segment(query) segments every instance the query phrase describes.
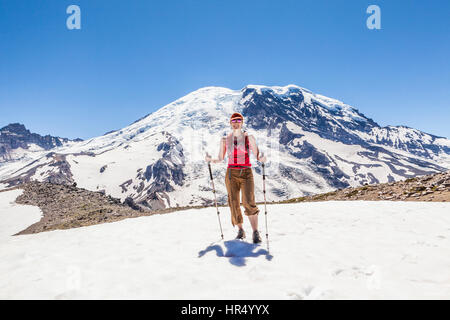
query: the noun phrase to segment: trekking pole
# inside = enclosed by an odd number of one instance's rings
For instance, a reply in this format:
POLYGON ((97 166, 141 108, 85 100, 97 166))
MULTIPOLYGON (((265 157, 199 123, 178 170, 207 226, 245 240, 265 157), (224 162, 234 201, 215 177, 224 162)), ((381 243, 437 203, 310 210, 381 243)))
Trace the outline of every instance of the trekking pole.
MULTIPOLYGON (((268 230, 267 221, 267 215, 266 198, 265 180, 265 166, 264 162, 262 162, 263 176, 263 189, 264 199, 265 217, 266 235, 267 247, 268 253, 270 253, 269 246, 268 230)), ((262 157, 264 156, 263 153, 261 153, 262 157)))
MULTIPOLYGON (((210 161, 208 161, 208 166, 211 180, 213 189, 215 205, 217 212, 220 229, 222 241, 224 238, 221 223, 220 218, 220 214, 218 208, 216 197, 216 193, 214 184, 212 172, 211 168, 210 161)), ((208 157, 210 156, 208 155, 210 154, 206 153, 208 157)))

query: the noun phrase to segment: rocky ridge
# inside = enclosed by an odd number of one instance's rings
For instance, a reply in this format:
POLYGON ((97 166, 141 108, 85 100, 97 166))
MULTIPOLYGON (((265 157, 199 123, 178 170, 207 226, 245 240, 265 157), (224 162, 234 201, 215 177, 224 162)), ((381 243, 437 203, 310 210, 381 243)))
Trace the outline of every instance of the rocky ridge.
POLYGON ((367 184, 363 186, 350 188, 341 189, 331 192, 309 196, 293 198, 279 203, 286 203, 308 201, 352 200, 366 200, 375 201, 379 200, 402 201, 423 201, 446 202, 450 202, 450 171, 428 175, 418 176, 401 181, 377 184, 367 184))
MULTIPOLYGON (((41 220, 16 235, 35 233, 60 229, 67 229, 117 221, 128 218, 158 214, 163 214, 175 211, 197 208, 203 208, 207 206, 190 206, 153 210, 149 210, 138 204, 130 197, 122 202, 118 199, 106 195, 102 192, 94 192, 71 185, 58 184, 32 181, 0 192, 16 189, 24 189, 23 194, 16 199, 16 203, 20 204, 37 206, 44 212, 41 220)), ((450 201, 450 171, 429 175, 419 176, 402 181, 342 189, 336 191, 305 197, 299 197, 277 202, 271 201, 270 204, 316 201, 329 201, 333 200, 346 201, 364 200, 373 201, 381 200, 394 201, 423 201, 446 202, 450 201)), ((217 205, 222 208, 228 205, 217 205)), ((258 206, 264 203, 258 201, 258 206)))
POLYGON ((62 229, 67 229, 123 220, 123 219, 156 214, 162 214, 178 210, 188 209, 183 206, 175 209, 149 210, 137 204, 130 198, 125 199, 122 203, 119 199, 108 196, 101 192, 95 192, 80 188, 73 185, 56 184, 45 182, 32 181, 12 188, 0 191, 3 192, 15 189, 22 189, 25 191, 15 200, 18 204, 39 206, 43 214, 41 220, 18 233, 17 235, 37 233, 47 231, 62 229))
POLYGON ((50 150, 54 148, 63 146, 66 143, 72 141, 79 142, 83 140, 79 139, 71 140, 66 138, 56 137, 48 135, 42 136, 38 134, 30 132, 23 124, 17 123, 12 123, 0 129, 0 163, 14 160, 15 155, 12 153, 18 149, 28 150, 32 144, 43 150, 50 150))

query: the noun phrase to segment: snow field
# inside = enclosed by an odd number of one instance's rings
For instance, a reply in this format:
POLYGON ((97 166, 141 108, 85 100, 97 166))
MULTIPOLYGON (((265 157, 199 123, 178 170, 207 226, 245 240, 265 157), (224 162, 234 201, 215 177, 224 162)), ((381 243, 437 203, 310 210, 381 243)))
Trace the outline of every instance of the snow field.
POLYGON ((34 207, 11 204, 20 191, 0 192, 0 238, 0 299, 76 299, 80 298, 95 299, 309 299, 450 299, 450 203, 367 201, 337 201, 271 205, 267 205, 270 243, 270 254, 265 240, 264 206, 259 206, 261 211, 259 222, 263 243, 258 246, 251 243, 251 230, 246 216, 244 224, 247 235, 246 241, 233 240, 237 231, 231 227, 229 208, 219 208, 225 240, 221 241, 216 209, 212 207, 137 218, 87 227, 20 236, 10 236, 40 218, 40 211, 34 207))

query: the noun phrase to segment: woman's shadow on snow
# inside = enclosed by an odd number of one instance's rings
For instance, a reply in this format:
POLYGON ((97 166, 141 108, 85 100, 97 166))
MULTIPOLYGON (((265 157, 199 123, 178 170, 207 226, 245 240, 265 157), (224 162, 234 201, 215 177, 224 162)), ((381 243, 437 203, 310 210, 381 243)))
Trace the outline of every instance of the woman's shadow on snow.
POLYGON ((226 252, 224 254, 223 249, 220 245, 214 244, 209 245, 206 249, 199 251, 199 258, 203 256, 207 253, 211 251, 215 251, 218 257, 222 257, 229 258, 230 263, 236 266, 246 266, 246 258, 251 257, 256 257, 264 255, 266 260, 270 261, 273 257, 267 250, 263 249, 256 250, 259 246, 258 244, 254 244, 248 243, 244 241, 238 240, 230 240, 223 242, 226 248, 226 252))

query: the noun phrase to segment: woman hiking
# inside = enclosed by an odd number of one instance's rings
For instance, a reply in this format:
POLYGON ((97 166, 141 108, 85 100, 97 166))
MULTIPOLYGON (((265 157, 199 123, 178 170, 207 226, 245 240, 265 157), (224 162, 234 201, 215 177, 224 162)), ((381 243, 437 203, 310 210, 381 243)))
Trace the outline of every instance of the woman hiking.
POLYGON ((239 229, 236 239, 241 239, 245 238, 245 232, 242 225, 243 221, 240 205, 240 192, 242 189, 242 202, 245 209, 244 214, 248 216, 253 232, 253 243, 260 243, 261 239, 258 229, 258 216, 259 210, 255 203, 254 188, 254 183, 250 160, 250 149, 259 162, 266 162, 266 156, 260 157, 259 151, 255 139, 252 135, 248 135, 246 131, 242 131, 244 119, 240 113, 233 113, 230 119, 231 132, 221 139, 218 159, 213 159, 207 155, 205 161, 214 163, 223 162, 226 153, 228 157, 228 165, 225 178, 225 182, 228 194, 228 203, 231 213, 231 221, 233 226, 237 225, 239 229))

